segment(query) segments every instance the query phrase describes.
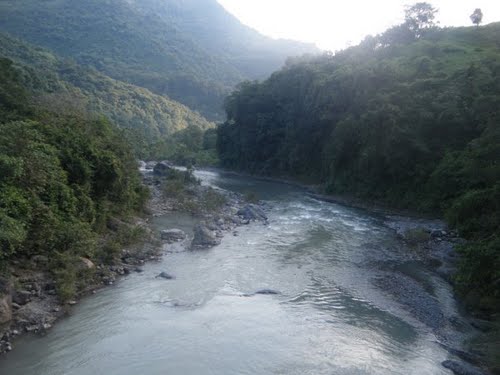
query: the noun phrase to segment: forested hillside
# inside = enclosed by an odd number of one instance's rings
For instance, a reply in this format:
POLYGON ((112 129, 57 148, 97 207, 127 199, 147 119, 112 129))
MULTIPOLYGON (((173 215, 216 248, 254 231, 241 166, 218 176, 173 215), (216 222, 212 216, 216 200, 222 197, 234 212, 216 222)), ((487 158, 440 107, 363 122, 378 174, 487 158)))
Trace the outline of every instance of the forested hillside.
MULTIPOLYGON (((100 262, 106 262, 118 255, 122 240, 134 235, 129 227, 127 237, 118 236, 109 230, 108 223, 110 219, 124 218, 141 210, 147 196, 147 191, 142 185, 133 153, 117 128, 104 118, 74 111, 70 108, 62 106, 58 108, 46 107, 33 103, 29 87, 25 86, 26 73, 16 68, 9 59, 0 58, 0 269, 1 274, 9 274, 9 266, 14 259, 18 265, 27 267, 32 256, 45 257, 48 269, 56 283, 57 289, 62 300, 71 299, 84 281, 76 276, 81 275, 80 256, 100 262)), ((45 79, 31 74, 29 83, 45 79)))
POLYGON ((136 139, 138 148, 146 148, 147 144, 189 127, 194 127, 204 130, 214 126, 204 118, 183 105, 164 96, 153 94, 149 90, 121 82, 110 78, 91 68, 84 67, 69 59, 60 59, 47 50, 29 45, 21 41, 0 33, 0 57, 7 57, 15 62, 14 67, 18 73, 23 85, 32 93, 40 104, 56 109, 69 107, 74 111, 99 113, 105 115, 136 139))
POLYGON ((244 79, 262 78, 280 67, 288 56, 317 51, 313 46, 293 42, 272 40, 243 25, 227 12, 214 0, 131 0, 89 0, 85 1, 69 0, 5 0, 0 2, 0 29, 30 42, 50 49, 60 56, 73 58, 85 67, 91 67, 113 78, 147 88, 158 94, 164 94, 199 111, 210 119, 219 119, 223 117, 222 100, 233 86, 244 79))
POLYGON ((218 130, 218 150, 223 166, 259 174, 292 176, 324 183, 326 192, 347 194, 387 203, 394 207, 405 207, 444 214, 452 225, 470 242, 461 249, 464 256, 458 280, 463 291, 476 298, 474 304, 486 310, 498 310, 500 293, 500 23, 482 27, 437 29, 430 28, 419 34, 403 26, 395 27, 376 37, 369 37, 359 45, 332 56, 290 60, 287 66, 262 83, 245 82, 226 100, 227 121, 218 130))

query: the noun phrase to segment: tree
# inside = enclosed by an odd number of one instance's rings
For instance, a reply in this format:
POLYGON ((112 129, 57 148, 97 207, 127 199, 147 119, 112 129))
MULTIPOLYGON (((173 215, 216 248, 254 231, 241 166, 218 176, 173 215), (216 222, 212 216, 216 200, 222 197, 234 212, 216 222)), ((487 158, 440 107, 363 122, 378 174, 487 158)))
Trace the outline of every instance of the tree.
POLYGON ((430 4, 426 2, 420 2, 408 7, 405 11, 405 23, 409 29, 413 32, 416 38, 422 37, 423 30, 435 27, 436 23, 434 22, 435 16, 438 10, 430 4))
POLYGON ((478 25, 482 22, 483 16, 483 14, 480 8, 476 8, 470 17, 471 20, 473 24, 474 24, 478 27, 480 26, 478 25))

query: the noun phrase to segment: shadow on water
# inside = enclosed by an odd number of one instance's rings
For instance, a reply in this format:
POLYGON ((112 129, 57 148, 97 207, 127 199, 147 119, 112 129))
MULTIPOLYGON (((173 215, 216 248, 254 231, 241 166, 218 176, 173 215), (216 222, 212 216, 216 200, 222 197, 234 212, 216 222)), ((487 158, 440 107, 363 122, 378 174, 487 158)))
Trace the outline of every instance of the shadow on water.
POLYGON ((381 332, 387 337, 397 341, 400 345, 409 346, 416 342, 418 338, 418 333, 410 324, 395 316, 374 306, 370 302, 355 297, 345 290, 341 288, 331 285, 330 281, 326 282, 315 278, 305 291, 284 302, 293 306, 306 304, 311 306, 320 311, 323 315, 326 323, 337 324, 340 322, 360 328, 364 328, 381 332))

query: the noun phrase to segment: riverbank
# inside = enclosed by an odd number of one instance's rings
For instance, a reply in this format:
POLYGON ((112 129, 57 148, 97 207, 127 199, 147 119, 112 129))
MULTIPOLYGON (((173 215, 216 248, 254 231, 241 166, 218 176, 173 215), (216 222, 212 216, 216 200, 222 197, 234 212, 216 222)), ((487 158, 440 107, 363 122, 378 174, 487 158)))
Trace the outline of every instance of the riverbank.
MULTIPOLYGON (((63 321, 46 337, 38 339, 25 338, 20 341, 16 350, 0 362, 0 368, 8 372, 17 366, 23 373, 37 375, 29 369, 37 362, 44 373, 92 373, 91 368, 105 369, 110 373, 132 374, 137 367, 152 373, 157 370, 198 374, 192 360, 193 351, 206 369, 215 373, 241 373, 257 369, 266 374, 272 369, 288 369, 291 374, 297 360, 305 365, 302 372, 321 373, 347 373, 341 369, 347 364, 353 370, 369 367, 377 374, 450 374, 444 366, 466 369, 466 361, 459 358, 476 359, 460 346, 460 339, 472 329, 464 320, 453 297, 451 287, 430 267, 422 262, 424 247, 418 232, 412 233, 413 225, 426 225, 425 220, 414 223, 411 218, 397 217, 388 222, 381 215, 309 198, 302 189, 214 172, 199 171, 195 174, 203 183, 194 183, 181 191, 183 205, 156 213, 150 212, 149 222, 167 255, 160 262, 144 266, 144 272, 131 275, 116 285, 78 304, 73 315, 63 321), (256 223, 222 233, 228 236, 212 252, 192 247, 196 227, 208 217, 203 214, 185 214, 180 208, 206 207, 206 201, 196 192, 205 190, 213 198, 214 192, 236 191, 244 208, 246 192, 250 189, 272 205, 272 210, 266 211, 270 222, 256 223), (249 361, 231 361, 224 353, 233 353, 230 358, 253 358, 249 361), (259 290, 272 290, 274 294, 260 295, 259 290), (70 372, 74 357, 81 359, 70 372), (240 341, 245 336, 244 346, 232 344, 240 341), (414 234, 404 241, 402 235, 414 234), (198 203, 184 205, 194 200, 198 203)), ((176 179, 156 179, 150 170, 148 179, 162 197, 171 198, 176 179)), ((435 233, 431 241, 442 242, 453 234, 435 233)), ((220 210, 238 214, 239 209, 224 202, 220 210)))
POLYGON ((72 265, 77 268, 79 280, 77 280, 78 289, 73 297, 68 300, 62 300, 58 292, 54 275, 50 270, 51 258, 37 254, 29 259, 20 259, 12 262, 7 273, 10 277, 5 277, 0 280, 0 292, 3 296, 0 302, 2 315, 5 319, 0 326, 0 355, 13 350, 16 339, 25 334, 45 334, 57 321, 70 313, 72 306, 76 305, 82 298, 96 293, 102 288, 113 285, 119 278, 134 272, 142 272, 141 266, 150 261, 158 260, 159 254, 159 247, 157 242, 144 219, 140 218, 134 218, 127 222, 116 220, 108 224, 114 227, 116 231, 121 230, 140 231, 141 235, 140 243, 135 243, 120 250, 120 255, 107 263, 97 263, 87 258, 80 258, 77 264, 72 265))
MULTIPOLYGON (((148 213, 153 217, 161 216, 171 212, 187 212, 197 218, 198 223, 195 229, 195 234, 190 243, 190 249, 209 248, 219 244, 224 235, 230 233, 237 235, 236 228, 254 221, 267 222, 267 217, 264 211, 267 207, 257 201, 250 201, 240 194, 206 185, 201 184, 189 170, 179 170, 165 162, 153 163, 143 166, 142 171, 144 178, 144 184, 150 188, 151 198, 148 204, 148 213)), ((177 231, 177 228, 164 228, 164 231, 177 231)), ((164 241, 168 241, 168 235, 164 234, 164 241)))
MULTIPOLYGON (((199 219, 195 238, 189 239, 191 249, 205 249, 218 245, 225 234, 238 235, 236 228, 256 220, 266 222, 267 218, 259 205, 246 202, 243 196, 227 191, 217 190, 198 183, 194 180, 185 186, 188 196, 188 205, 177 196, 170 196, 163 191, 168 178, 160 173, 153 173, 155 162, 142 167, 143 184, 149 188, 150 194, 145 217, 132 219, 128 222, 114 220, 108 223, 108 227, 115 232, 141 232, 140 238, 132 245, 119 250, 120 254, 106 263, 95 264, 93 260, 81 257, 76 266, 79 270, 78 289, 74 297, 63 302, 57 292, 54 277, 49 270, 50 260, 47 256, 36 255, 31 258, 13 261, 9 269, 4 272, 10 276, 0 278, 0 346, 0 355, 7 353, 14 349, 16 339, 27 334, 45 334, 60 319, 71 313, 71 307, 87 296, 97 293, 102 288, 113 285, 119 278, 135 272, 142 272, 141 266, 147 262, 158 261, 163 256, 162 247, 165 243, 177 241, 162 233, 155 233, 150 224, 151 218, 173 212, 188 212, 199 219)), ((163 228, 167 231, 174 228, 163 228)))
MULTIPOLYGON (((427 298, 421 286, 429 283, 416 279, 410 270, 392 270, 393 274, 382 280, 377 281, 380 288, 385 290, 417 318, 432 328, 443 346, 453 358, 443 362, 443 366, 449 369, 456 374, 471 374, 500 373, 497 355, 499 343, 497 341, 498 321, 466 310, 464 301, 455 295, 456 302, 461 310, 463 316, 457 316, 448 321, 444 321, 441 313, 432 299, 427 298), (451 331, 456 329, 464 333, 463 338, 450 337, 451 331)), ((301 182, 285 177, 281 178, 264 176, 258 176, 226 170, 225 173, 243 177, 251 177, 262 181, 282 183, 303 189, 309 197, 322 201, 363 210, 379 216, 386 226, 395 232, 405 246, 434 273, 451 286, 455 287, 455 279, 460 259, 455 247, 467 243, 455 230, 451 230, 445 221, 433 215, 409 210, 396 209, 376 201, 369 201, 345 195, 328 195, 323 193, 320 185, 301 182)))

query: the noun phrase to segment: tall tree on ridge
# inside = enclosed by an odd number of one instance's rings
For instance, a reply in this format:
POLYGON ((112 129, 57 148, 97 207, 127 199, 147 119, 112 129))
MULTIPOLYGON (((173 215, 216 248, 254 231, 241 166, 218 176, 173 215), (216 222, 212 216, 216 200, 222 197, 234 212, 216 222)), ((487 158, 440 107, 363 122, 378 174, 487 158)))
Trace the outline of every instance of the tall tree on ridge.
POLYGON ((472 23, 476 25, 476 27, 479 27, 479 24, 482 22, 483 16, 482 10, 480 8, 476 8, 470 17, 472 23))
POLYGON ((426 2, 419 2, 405 9, 405 23, 409 29, 413 32, 416 38, 420 38, 422 35, 424 30, 432 28, 436 26, 435 19, 435 15, 439 11, 430 4, 426 2))

